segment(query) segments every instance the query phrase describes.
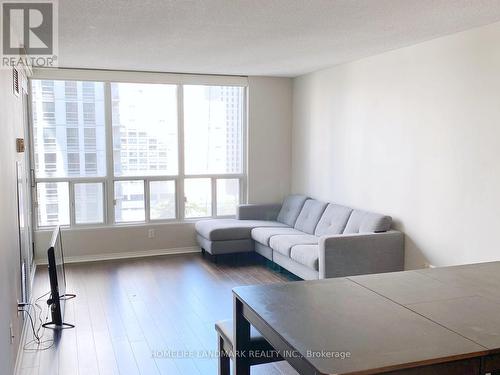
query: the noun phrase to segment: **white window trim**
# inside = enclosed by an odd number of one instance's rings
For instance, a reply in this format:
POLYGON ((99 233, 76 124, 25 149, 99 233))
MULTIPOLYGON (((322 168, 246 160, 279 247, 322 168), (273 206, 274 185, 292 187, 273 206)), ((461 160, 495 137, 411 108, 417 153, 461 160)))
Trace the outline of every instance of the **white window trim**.
POLYGON ((63 80, 86 81, 112 82, 135 83, 171 84, 182 85, 202 85, 239 86, 248 87, 248 76, 220 75, 188 74, 154 72, 120 71, 89 69, 67 69, 63 68, 59 69, 51 68, 35 68, 31 79, 40 80, 63 80))
MULTIPOLYGON (((235 216, 216 216, 217 204, 216 179, 239 179, 239 204, 247 203, 247 177, 248 103, 248 77, 238 76, 198 75, 120 71, 87 70, 73 69, 36 69, 30 80, 98 81, 104 83, 104 94, 106 159, 106 176, 92 177, 59 177, 37 178, 34 172, 34 152, 30 153, 32 173, 34 177, 33 188, 33 202, 35 217, 38 217, 38 210, 36 190, 37 183, 44 182, 67 182, 69 191, 69 201, 70 224, 71 229, 98 227, 144 226, 154 224, 179 223, 187 223, 209 218, 227 218, 235 216), (114 176, 113 144, 112 133, 112 108, 111 83, 118 82, 129 83, 164 84, 175 84, 177 88, 178 146, 178 175, 138 176, 114 176), (237 86, 244 87, 243 95, 242 126, 242 173, 233 174, 185 174, 184 151, 184 106, 183 85, 204 85, 237 86), (114 181, 128 181, 137 180, 144 181, 144 197, 145 221, 115 223, 115 214, 114 181), (103 223, 75 224, 74 189, 74 184, 82 182, 103 182, 103 223), (212 216, 191 218, 185 218, 184 178, 211 178, 212 208, 212 216), (175 180, 176 208, 176 219, 150 220, 149 187, 150 181, 171 180, 175 180)), ((33 118, 31 100, 31 85, 29 85, 30 103, 30 146, 34 151, 33 118)), ((35 229, 40 231, 51 230, 54 226, 39 226, 37 219, 35 229)))

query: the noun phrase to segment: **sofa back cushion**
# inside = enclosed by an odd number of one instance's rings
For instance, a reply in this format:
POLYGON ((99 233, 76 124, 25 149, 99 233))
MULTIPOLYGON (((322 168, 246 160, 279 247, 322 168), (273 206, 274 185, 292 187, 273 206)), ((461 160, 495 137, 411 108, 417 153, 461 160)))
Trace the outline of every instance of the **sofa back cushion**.
POLYGON ((295 229, 296 229, 309 234, 313 234, 318 223, 327 205, 326 203, 322 202, 313 199, 309 199, 305 201, 305 202, 296 221, 295 225, 295 229))
POLYGON ((362 233, 385 232, 389 230, 391 226, 392 222, 392 218, 389 216, 358 210, 353 210, 350 216, 346 226, 343 233, 349 234, 350 233, 362 233))
POLYGON ((290 195, 284 199, 282 206, 277 218, 277 221, 288 225, 292 227, 294 226, 296 221, 305 202, 308 198, 304 195, 290 195))
POLYGON ((314 235, 319 236, 333 234, 341 234, 344 230, 351 214, 353 210, 351 208, 331 203, 326 208, 318 223, 314 235))

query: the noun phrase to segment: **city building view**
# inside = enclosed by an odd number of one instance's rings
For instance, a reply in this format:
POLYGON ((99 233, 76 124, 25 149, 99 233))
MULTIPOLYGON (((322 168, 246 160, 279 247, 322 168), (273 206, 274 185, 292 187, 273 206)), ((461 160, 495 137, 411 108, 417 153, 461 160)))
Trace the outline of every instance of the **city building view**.
POLYGON ((32 80, 32 93, 34 158, 37 193, 38 226, 85 224, 102 224, 106 222, 108 196, 113 198, 113 219, 117 223, 175 219, 179 217, 179 202, 177 194, 183 193, 184 211, 181 216, 187 218, 234 215, 236 206, 239 202, 243 170, 243 139, 244 87, 188 85, 183 86, 183 124, 179 125, 178 104, 178 86, 163 84, 109 83, 110 127, 106 125, 106 86, 103 82, 32 80), (179 129, 183 130, 183 147, 179 143, 179 129), (180 165, 179 152, 183 148, 183 165, 180 165), (112 159, 106 150, 112 145, 112 159), (213 207, 213 188, 217 207, 213 207), (112 184, 112 196, 107 193, 112 184), (178 191, 181 184, 184 192, 178 191))

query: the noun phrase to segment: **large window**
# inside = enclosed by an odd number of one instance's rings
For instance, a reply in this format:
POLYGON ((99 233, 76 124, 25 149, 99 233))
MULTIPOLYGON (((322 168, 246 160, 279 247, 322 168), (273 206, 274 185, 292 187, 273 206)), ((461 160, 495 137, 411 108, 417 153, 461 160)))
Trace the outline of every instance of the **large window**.
POLYGON ((234 215, 243 195, 246 180, 244 166, 245 87, 239 86, 222 86, 45 80, 32 80, 32 102, 34 165, 36 181, 38 227, 57 225, 95 225, 151 222, 234 215))
POLYGON ((178 128, 177 105, 177 85, 161 85, 121 83, 111 83, 112 102, 113 149, 114 159, 114 176, 176 175, 178 170, 178 128))
POLYGON ((243 88, 239 87, 209 86, 184 86, 184 104, 185 114, 184 119, 185 141, 185 168, 186 174, 218 174, 233 173, 238 174, 242 172, 242 135, 243 129, 242 125, 243 117, 243 88))
POLYGON ((84 122, 83 117, 78 117, 78 110, 76 116, 70 115, 68 120, 68 106, 72 110, 85 104, 82 92, 82 82, 75 82, 76 92, 68 91, 64 81, 40 81, 33 80, 32 85, 32 109, 34 113, 33 119, 34 149, 36 155, 35 172, 37 178, 66 178, 71 176, 86 177, 106 177, 104 86, 104 83, 90 82, 86 84, 93 86, 96 94, 93 99, 92 104, 96 109, 94 118, 92 122, 84 122), (92 160, 92 168, 75 168, 75 160, 86 161, 87 159, 92 160), (51 102, 47 102, 47 97, 53 98, 51 102))

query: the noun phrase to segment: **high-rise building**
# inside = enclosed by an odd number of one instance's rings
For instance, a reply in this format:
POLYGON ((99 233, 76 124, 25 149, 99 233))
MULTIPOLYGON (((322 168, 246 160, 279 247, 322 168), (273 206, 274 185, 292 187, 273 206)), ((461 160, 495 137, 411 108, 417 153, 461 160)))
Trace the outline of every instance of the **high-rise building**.
MULTIPOLYGON (((33 80, 32 85, 33 130, 35 165, 37 178, 63 177, 90 177, 105 176, 105 171, 104 100, 103 84, 91 82, 33 80)), ((68 201, 68 184, 59 182, 45 182, 37 185, 37 197, 39 220, 39 225, 69 224, 69 208, 67 204, 59 204, 68 201)), ((89 202, 95 201, 95 203, 75 208, 83 222, 103 215, 102 199, 98 199, 99 189, 95 184, 82 184, 77 186, 74 194, 83 194, 89 202)))
MULTIPOLYGON (((32 80, 33 127, 35 167, 37 179, 49 178, 37 184, 39 226, 70 224, 69 194, 81 199, 74 199, 75 223, 104 223, 103 195, 105 178, 110 175, 121 178, 130 176, 130 180, 113 182, 116 222, 145 221, 144 203, 145 195, 144 176, 178 176, 178 147, 177 86, 157 84, 111 83, 110 88, 112 150, 107 148, 104 82, 32 80), (112 170, 107 171, 107 152, 113 155, 112 170), (86 178, 85 182, 66 182, 72 178, 86 178)), ((243 167, 242 147, 243 139, 243 87, 197 85, 184 87, 184 147, 185 173, 192 176, 211 174, 241 174, 243 167)), ((232 214, 238 201, 240 184, 238 179, 228 179, 217 182, 217 212, 232 214)), ((168 206, 161 211, 175 214, 175 185, 164 183, 150 187, 150 199, 160 205, 168 201, 168 206)), ((189 191, 201 200, 211 201, 210 186, 189 191)), ((198 216, 208 214, 203 207, 198 216)), ((193 205, 192 212, 197 211, 193 205)))

